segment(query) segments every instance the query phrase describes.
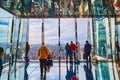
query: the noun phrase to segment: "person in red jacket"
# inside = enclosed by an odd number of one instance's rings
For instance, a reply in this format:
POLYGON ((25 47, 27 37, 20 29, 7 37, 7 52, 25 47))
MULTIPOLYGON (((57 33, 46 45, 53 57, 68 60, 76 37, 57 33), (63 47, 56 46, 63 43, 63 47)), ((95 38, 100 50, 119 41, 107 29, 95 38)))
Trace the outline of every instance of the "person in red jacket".
POLYGON ((74 58, 75 61, 75 57, 76 55, 75 56, 76 46, 73 42, 72 40, 70 44, 70 49, 73 54, 74 58))

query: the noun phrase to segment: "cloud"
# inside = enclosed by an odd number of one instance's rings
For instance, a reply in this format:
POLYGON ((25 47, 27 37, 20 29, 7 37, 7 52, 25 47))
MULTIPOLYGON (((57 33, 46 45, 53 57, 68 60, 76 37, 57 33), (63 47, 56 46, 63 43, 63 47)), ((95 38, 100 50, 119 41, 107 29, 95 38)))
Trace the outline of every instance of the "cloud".
POLYGON ((41 38, 37 37, 39 38, 31 38, 31 40, 29 40, 29 43, 32 44, 40 44, 41 42, 41 38))
POLYGON ((8 34, 7 35, 8 27, 9 26, 4 25, 0 25, 0 42, 6 42, 8 34))
MULTIPOLYGON (((61 21, 60 24, 60 38, 61 42, 65 43, 65 42, 73 40, 71 41, 75 41, 75 19, 73 18, 63 18, 59 20, 61 21)), ((52 43, 50 42, 58 43, 58 36, 59 38, 58 33, 58 25, 59 27, 58 19, 45 19, 44 22, 45 20, 44 26, 45 34, 44 32, 45 36, 45 39, 46 43, 52 43)), ((37 38, 38 40, 38 35, 40 39, 41 35, 41 32, 42 20, 37 19, 35 20, 32 19, 32 21, 30 21, 30 39, 32 40, 31 43, 37 43, 36 40, 37 38), (33 38, 35 39, 32 39, 33 38)), ((80 18, 78 19, 77 20, 77 30, 78 38, 79 42, 84 42, 87 38, 87 24, 88 26, 87 22, 87 18, 80 18)))

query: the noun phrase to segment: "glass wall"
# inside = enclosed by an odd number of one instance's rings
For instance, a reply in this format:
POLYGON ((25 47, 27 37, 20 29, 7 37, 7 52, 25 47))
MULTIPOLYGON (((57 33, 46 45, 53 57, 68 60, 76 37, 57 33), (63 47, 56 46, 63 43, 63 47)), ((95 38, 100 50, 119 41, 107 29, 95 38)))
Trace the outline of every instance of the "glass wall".
MULTIPOLYGON (((27 33, 25 33, 29 31, 27 31, 28 29, 27 30, 28 25, 27 20, 25 22, 25 19, 22 19, 22 20, 18 18, 16 18, 10 14, 1 9, 0 10, 1 14, 0 15, 0 38, 1 36, 0 41, 0 46, 4 48, 5 52, 5 62, 8 61, 8 54, 12 52, 14 54, 16 53, 17 43, 19 44, 18 48, 21 48, 19 47, 24 45, 21 44, 25 44, 26 40, 28 40, 27 37, 27 33), (5 14, 9 14, 7 15, 3 15, 5 16, 1 15, 4 13, 5 14), (12 51, 11 49, 12 46, 12 51)), ((21 50, 17 51, 20 53, 19 54, 23 53, 18 51, 22 51, 21 50)), ((25 47, 25 45, 23 46, 25 47)))
POLYGON ((68 41, 69 44, 72 40, 76 45, 76 36, 77 38, 78 43, 79 51, 78 49, 79 53, 79 58, 81 57, 82 59, 82 53, 85 42, 87 39, 87 32, 88 22, 88 18, 76 18, 76 22, 78 23, 75 23, 75 18, 60 18, 60 23, 58 18, 55 18, 47 19, 45 17, 44 22, 44 34, 42 31, 42 19, 30 19, 30 31, 29 38, 31 39, 29 39, 31 46, 30 55, 31 59, 37 59, 37 56, 36 56, 38 49, 40 46, 42 39, 42 32, 44 35, 44 40, 46 44, 50 49, 52 52, 54 56, 54 59, 57 59, 58 58, 58 54, 57 50, 58 52, 59 38, 60 38, 61 54, 61 59, 65 59, 65 48, 64 50, 65 45, 68 41), (75 32, 75 25, 77 26, 77 30, 75 32), (60 32, 59 29, 59 25, 60 27, 60 32), (60 33, 60 37, 59 35, 60 33))
POLYGON ((88 36, 88 37, 93 45, 94 51, 94 53, 98 55, 99 56, 106 58, 111 58, 112 56, 110 55, 115 53, 115 18, 112 18, 110 15, 114 16, 116 14, 113 12, 113 8, 110 4, 109 8, 107 5, 109 5, 110 1, 106 1, 106 2, 103 0, 95 1, 97 0, 92 0, 90 1, 92 2, 88 1, 88 4, 85 5, 85 11, 84 13, 88 12, 89 9, 90 14, 91 12, 94 18, 90 19, 89 20, 89 25, 90 23, 89 27, 90 26, 88 30, 88 34, 89 34, 89 32, 91 37, 88 36), (90 6, 91 4, 91 8, 90 6))
POLYGON ((0 7, 0 46, 4 48, 5 52, 4 57, 4 62, 8 62, 10 50, 10 45, 11 35, 10 30, 11 32, 11 28, 10 28, 12 24, 11 24, 8 22, 12 19, 12 15, 11 15, 2 9, 0 7), (8 49, 9 47, 9 51, 8 49), (5 14, 5 15, 4 16, 4 14, 5 14))
MULTIPOLYGON (((4 48, 4 49, 6 53, 6 48, 8 47, 7 44, 7 39, 8 25, 8 19, 0 18, 0 46, 4 48)), ((5 52, 5 58, 4 56, 5 61, 4 59, 5 62, 8 61, 7 58, 8 60, 7 56, 8 56, 5 52)))
POLYGON ((93 43, 95 47, 95 51, 96 55, 106 58, 111 58, 111 54, 115 54, 115 22, 114 18, 93 18, 92 20, 91 18, 90 24, 93 24, 88 27, 91 29, 90 33, 91 37, 91 41, 94 41, 91 43, 93 43), (93 35, 93 39, 92 37, 93 35))
POLYGON ((106 57, 106 31, 104 23, 102 18, 100 19, 96 19, 98 18, 94 19, 94 25, 95 37, 94 35, 95 39, 96 53, 98 55, 104 57, 106 57))
POLYGON ((109 68, 108 63, 102 62, 100 62, 98 66, 96 68, 97 80, 112 80, 114 78, 110 78, 109 70, 110 72, 109 68))
POLYGON ((119 60, 120 60, 120 58, 119 48, 120 44, 120 18, 118 17, 117 16, 116 21, 115 34, 115 42, 116 46, 115 44, 116 55, 116 59, 119 60))
MULTIPOLYGON (((28 31, 29 33, 28 29, 29 31, 28 26, 28 19, 22 19, 18 18, 4 10, 0 8, 0 47, 3 47, 4 49, 4 54, 3 63, 4 65, 8 65, 6 69, 6 67, 4 67, 5 71, 7 68, 7 73, 5 73, 3 74, 6 80, 9 79, 9 80, 13 80, 13 76, 14 74, 14 78, 19 78, 19 80, 24 80, 20 78, 20 77, 21 71, 20 73, 18 67, 20 67, 20 65, 25 65, 21 63, 19 63, 19 59, 22 60, 24 60, 25 48, 26 50, 25 46, 26 48, 26 41, 28 41, 28 31), (11 76, 11 72, 12 70, 12 74, 11 76)), ((24 72, 23 70, 22 74, 24 72)))

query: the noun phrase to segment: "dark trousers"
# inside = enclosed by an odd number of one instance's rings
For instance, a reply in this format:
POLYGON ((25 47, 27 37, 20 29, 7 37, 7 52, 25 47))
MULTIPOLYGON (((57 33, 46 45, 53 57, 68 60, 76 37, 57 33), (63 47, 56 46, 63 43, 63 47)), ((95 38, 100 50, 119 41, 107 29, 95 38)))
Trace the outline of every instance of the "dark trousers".
POLYGON ((86 63, 88 67, 88 63, 92 62, 91 61, 91 59, 90 52, 85 52, 86 56, 85 54, 86 58, 86 63))
POLYGON ((25 62, 24 71, 24 80, 28 80, 28 78, 27 67, 29 66, 29 62, 27 62, 26 64, 25 62))
POLYGON ((3 67, 0 67, 0 78, 1 76, 3 67))
POLYGON ((41 59, 39 60, 40 62, 40 71, 41 69, 40 73, 41 71, 41 76, 43 76, 43 73, 45 77, 46 75, 46 66, 47 60, 45 59, 41 59))
POLYGON ((87 55, 87 61, 91 61, 91 59, 90 52, 86 53, 87 55))
POLYGON ((2 58, 0 58, 0 77, 1 77, 3 66, 2 62, 2 58))
POLYGON ((68 53, 66 56, 66 64, 68 64, 68 53))

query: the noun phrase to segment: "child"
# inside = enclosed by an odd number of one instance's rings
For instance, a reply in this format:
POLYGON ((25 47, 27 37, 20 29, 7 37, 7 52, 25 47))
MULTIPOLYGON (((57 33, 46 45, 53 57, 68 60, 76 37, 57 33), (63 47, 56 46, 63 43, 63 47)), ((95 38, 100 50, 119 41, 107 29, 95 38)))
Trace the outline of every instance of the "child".
POLYGON ((46 65, 47 69, 46 71, 49 72, 51 67, 52 65, 53 67, 53 63, 52 59, 51 54, 50 54, 47 59, 47 67, 46 65))

